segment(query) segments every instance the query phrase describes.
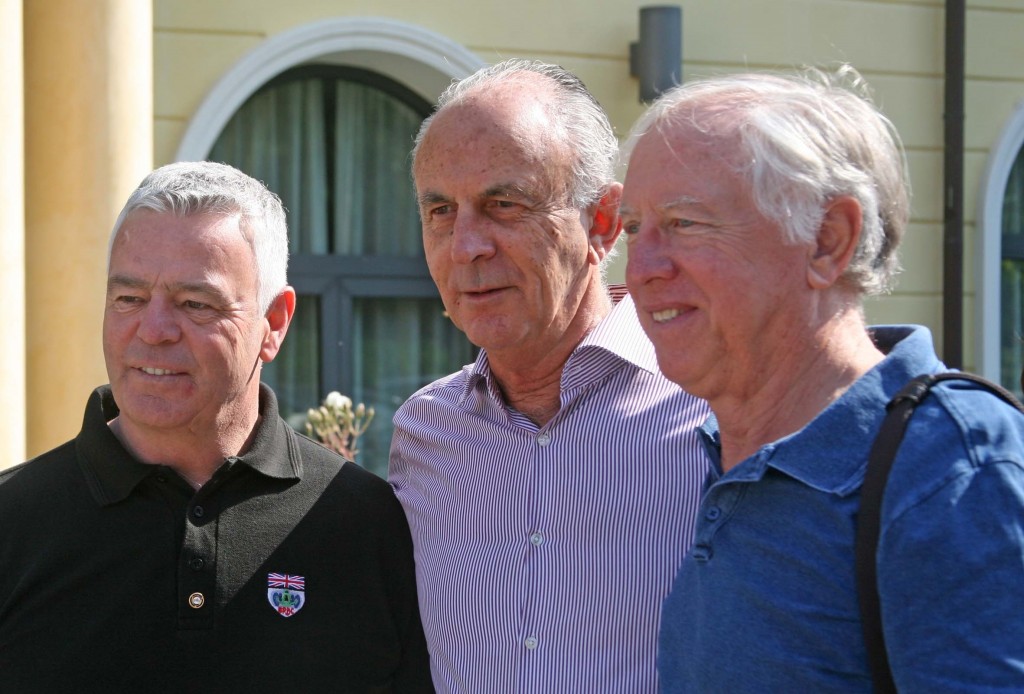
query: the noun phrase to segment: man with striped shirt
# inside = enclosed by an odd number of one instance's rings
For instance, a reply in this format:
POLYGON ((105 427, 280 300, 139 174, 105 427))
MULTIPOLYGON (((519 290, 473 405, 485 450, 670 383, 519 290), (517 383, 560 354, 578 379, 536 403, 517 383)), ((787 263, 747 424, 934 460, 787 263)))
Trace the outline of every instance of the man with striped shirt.
POLYGON ((612 176, 618 145, 603 110, 576 77, 555 65, 507 60, 449 87, 418 135, 413 166, 427 261, 451 319, 481 349, 477 362, 416 392, 396 413, 390 479, 412 525, 422 618, 429 643, 434 684, 440 692, 652 692, 656 690, 656 644, 661 605, 692 536, 694 515, 707 465, 694 430, 707 415, 706 405, 663 378, 628 296, 615 306, 601 274, 621 229, 617 210, 622 187, 612 176))

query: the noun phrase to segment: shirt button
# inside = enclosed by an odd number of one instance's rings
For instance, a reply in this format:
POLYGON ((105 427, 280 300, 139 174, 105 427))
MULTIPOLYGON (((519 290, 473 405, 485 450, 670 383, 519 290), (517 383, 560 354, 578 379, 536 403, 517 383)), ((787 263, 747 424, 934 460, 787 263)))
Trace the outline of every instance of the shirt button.
POLYGON ((695 545, 692 549, 692 556, 697 561, 703 562, 708 561, 712 558, 713 552, 711 546, 707 545, 695 545))
POLYGON ((189 596, 188 601, 189 606, 195 609, 201 608, 205 603, 205 598, 203 594, 199 592, 194 592, 189 596))
POLYGON ((524 642, 525 647, 529 650, 533 650, 537 648, 538 643, 538 639, 532 636, 526 638, 524 642))
POLYGON ((538 445, 543 446, 547 446, 551 441, 551 435, 547 432, 543 432, 538 435, 536 439, 538 445))
POLYGON ((204 567, 205 563, 202 558, 197 557, 190 560, 190 568, 195 571, 199 571, 204 567))
POLYGON ((719 519, 721 515, 721 511, 719 507, 713 506, 707 509, 705 513, 705 518, 710 521, 715 521, 719 519))
POLYGON ((536 532, 530 535, 530 541, 534 546, 538 546, 542 544, 544 540, 543 536, 540 532, 536 532))
POLYGON ((204 514, 204 510, 202 506, 197 505, 193 509, 193 515, 197 518, 202 518, 204 514))

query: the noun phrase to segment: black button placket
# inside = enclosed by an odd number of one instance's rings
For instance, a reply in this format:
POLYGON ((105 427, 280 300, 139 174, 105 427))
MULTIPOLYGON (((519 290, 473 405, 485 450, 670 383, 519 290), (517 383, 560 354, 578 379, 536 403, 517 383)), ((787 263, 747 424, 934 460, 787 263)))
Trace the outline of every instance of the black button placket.
POLYGON ((196 630, 211 629, 214 625, 216 573, 218 510, 214 493, 216 484, 212 481, 194 495, 186 508, 184 536, 178 563, 178 629, 196 630))

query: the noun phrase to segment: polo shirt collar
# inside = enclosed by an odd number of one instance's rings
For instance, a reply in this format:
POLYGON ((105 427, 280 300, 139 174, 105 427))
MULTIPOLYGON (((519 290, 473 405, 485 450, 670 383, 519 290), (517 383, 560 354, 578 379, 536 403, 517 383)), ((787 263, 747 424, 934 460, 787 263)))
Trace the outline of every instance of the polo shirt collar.
POLYGON ((109 505, 125 499, 141 481, 161 467, 141 463, 133 458, 116 437, 107 423, 118 415, 119 411, 109 386, 101 386, 93 391, 87 403, 81 431, 75 441, 77 458, 92 496, 99 505, 109 505))
MULTIPOLYGON (((164 466, 139 462, 124 448, 107 423, 118 415, 119 411, 109 386, 101 386, 92 393, 87 404, 81 431, 75 441, 77 457, 91 493, 98 504, 107 505, 116 503, 128 497, 139 483, 148 476, 164 470, 164 466)), ((259 405, 261 419, 251 446, 246 453, 231 460, 249 467, 268 477, 280 479, 299 479, 302 473, 302 463, 293 433, 278 415, 276 396, 270 388, 261 383, 259 405)))
MULTIPOLYGON (((847 391, 798 432, 766 445, 729 472, 728 479, 738 481, 755 481, 763 476, 766 468, 771 467, 819 491, 847 495, 861 486, 870 450, 885 413, 885 405, 912 377, 941 370, 943 366, 934 353, 930 332, 923 326, 878 326, 869 330, 871 338, 886 358, 856 381, 847 391), (829 451, 827 456, 809 456, 807 451, 829 451)), ((701 441, 712 455, 716 475, 721 475, 720 444, 717 422, 712 415, 701 428, 701 441)))
POLYGON ((294 433, 283 419, 279 416, 276 395, 269 387, 261 383, 259 405, 260 420, 252 444, 245 454, 236 457, 237 461, 252 468, 266 476, 278 479, 299 479, 302 475, 302 463, 294 433))

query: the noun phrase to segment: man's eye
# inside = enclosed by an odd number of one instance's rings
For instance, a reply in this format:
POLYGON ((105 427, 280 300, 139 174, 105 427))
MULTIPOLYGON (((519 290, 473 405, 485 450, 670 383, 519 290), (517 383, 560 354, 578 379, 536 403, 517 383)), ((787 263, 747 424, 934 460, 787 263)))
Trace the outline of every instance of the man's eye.
POLYGON ((623 222, 623 232, 627 235, 634 235, 639 232, 640 228, 640 224, 633 222, 623 222))
POLYGON ((441 205, 429 209, 427 213, 431 216, 438 216, 447 214, 451 212, 453 206, 445 204, 447 205, 441 205))
POLYGON ((673 219, 670 224, 671 227, 676 228, 685 228, 693 226, 696 222, 694 220, 685 218, 681 218, 677 219, 673 219))
POLYGON ((202 302, 194 300, 187 300, 183 302, 185 307, 194 310, 202 310, 208 308, 208 305, 202 302))
POLYGON ((131 304, 140 303, 143 299, 140 297, 128 295, 123 295, 115 297, 114 302, 120 304, 131 304))
POLYGON ((488 206, 492 209, 496 209, 502 212, 516 210, 520 209, 523 206, 517 201, 504 198, 497 199, 489 200, 488 206))

